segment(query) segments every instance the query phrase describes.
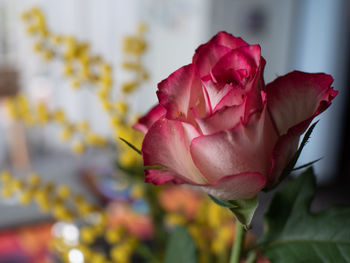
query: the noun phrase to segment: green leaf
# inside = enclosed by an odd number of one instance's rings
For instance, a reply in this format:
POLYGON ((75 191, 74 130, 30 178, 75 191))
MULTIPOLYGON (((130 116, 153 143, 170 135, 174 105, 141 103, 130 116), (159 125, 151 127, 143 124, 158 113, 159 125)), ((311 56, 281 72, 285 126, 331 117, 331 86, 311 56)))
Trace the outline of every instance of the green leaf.
POLYGON ((136 146, 135 146, 131 143, 124 139, 120 137, 118 138, 123 141, 125 143, 131 148, 139 154, 142 155, 142 152, 138 149, 137 148, 136 146))
POLYGON ((174 229, 169 238, 166 251, 165 259, 164 263, 197 263, 197 253, 196 246, 191 236, 188 232, 186 228, 179 226, 174 229))
POLYGON ((254 198, 241 200, 237 200, 229 201, 230 203, 234 205, 234 207, 230 208, 229 208, 239 222, 243 225, 246 230, 249 229, 255 211, 258 205, 258 198, 256 195, 254 198))
POLYGON ((233 208, 236 206, 233 204, 228 201, 222 200, 215 197, 211 195, 208 195, 213 202, 220 206, 227 208, 233 208))
POLYGON ((337 263, 350 262, 350 207, 332 207, 319 213, 312 213, 309 211, 311 202, 315 191, 316 183, 312 168, 308 168, 302 175, 283 186, 281 190, 276 193, 271 202, 268 210, 265 216, 265 232, 259 241, 258 247, 272 263, 279 262, 287 263, 310 262, 333 262, 337 263))
POLYGON ((220 206, 230 209, 230 211, 234 214, 236 218, 245 228, 246 229, 248 229, 252 219, 255 211, 258 205, 258 198, 256 195, 255 197, 251 199, 237 200, 233 200, 227 201, 216 198, 214 196, 210 195, 209 196, 213 202, 220 206))

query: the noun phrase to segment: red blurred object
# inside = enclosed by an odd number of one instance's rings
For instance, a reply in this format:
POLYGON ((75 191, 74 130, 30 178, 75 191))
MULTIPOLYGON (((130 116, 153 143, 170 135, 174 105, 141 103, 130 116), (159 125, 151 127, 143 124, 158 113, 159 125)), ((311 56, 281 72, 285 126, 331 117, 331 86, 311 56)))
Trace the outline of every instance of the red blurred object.
POLYGON ((168 212, 174 213, 175 212, 182 212, 189 219, 193 219, 198 211, 200 205, 204 197, 203 193, 194 190, 190 188, 185 186, 181 187, 177 186, 167 186, 160 192, 159 197, 159 201, 163 208, 168 212))
POLYGON ((113 202, 108 205, 108 209, 109 227, 113 228, 118 226, 122 226, 126 228, 134 235, 143 240, 148 240, 152 238, 154 233, 154 228, 151 217, 147 214, 141 214, 133 211, 127 203, 119 202, 113 202))
POLYGON ((0 231, 0 263, 53 263, 54 261, 50 259, 50 252, 48 247, 52 238, 51 233, 51 222, 42 224, 27 226, 11 229, 0 231))

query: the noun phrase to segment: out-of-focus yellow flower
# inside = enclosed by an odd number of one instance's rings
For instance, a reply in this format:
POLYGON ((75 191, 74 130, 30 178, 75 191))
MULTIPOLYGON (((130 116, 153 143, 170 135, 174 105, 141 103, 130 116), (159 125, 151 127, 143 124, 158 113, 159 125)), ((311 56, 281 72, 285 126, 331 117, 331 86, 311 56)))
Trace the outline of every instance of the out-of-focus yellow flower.
POLYGON ((18 179, 14 179, 11 181, 11 185, 14 190, 19 190, 19 191, 23 189, 24 185, 23 181, 22 181, 18 179))
POLYGON ((108 63, 103 63, 101 67, 101 74, 104 75, 110 75, 111 73, 111 69, 112 69, 111 65, 107 64, 108 63))
POLYGON ((35 52, 38 52, 43 50, 43 43, 41 42, 36 42, 35 44, 34 42, 33 49, 35 52))
POLYGON ((1 182, 4 183, 8 183, 10 182, 12 178, 10 172, 8 171, 2 171, 0 175, 1 182))
POLYGON ((83 243, 89 244, 93 243, 96 237, 96 234, 92 227, 82 227, 80 231, 80 236, 83 243))
POLYGON ((9 98, 5 100, 5 106, 11 118, 16 119, 19 117, 19 114, 16 107, 15 102, 13 98, 9 98))
POLYGON ((64 127, 60 134, 60 138, 64 141, 68 141, 72 136, 72 128, 68 127, 64 127))
POLYGON ((223 208, 217 205, 213 202, 212 202, 208 204, 208 214, 207 212, 208 219, 208 223, 210 227, 215 228, 220 227, 221 221, 221 214, 223 213, 220 213, 223 208))
POLYGON ((124 167, 132 167, 135 163, 135 159, 132 153, 125 151, 121 153, 120 153, 118 157, 118 161, 121 166, 124 167))
POLYGON ((116 116, 112 116, 110 119, 110 123, 113 128, 117 128, 121 126, 123 123, 123 121, 119 118, 116 116))
POLYGON ((64 204, 65 203, 57 202, 59 203, 54 203, 54 205, 52 209, 53 214, 56 218, 60 220, 69 221, 73 219, 73 215, 72 214, 67 208, 64 204))
POLYGON ((87 259, 91 257, 92 253, 91 249, 87 246, 85 246, 81 244, 78 244, 80 245, 76 248, 81 251, 84 257, 85 258, 87 259))
POLYGON ((113 85, 113 83, 112 76, 108 75, 109 76, 102 76, 100 80, 101 83, 104 87, 109 88, 113 85))
POLYGON ((83 216, 85 216, 91 213, 92 213, 93 209, 91 205, 83 200, 81 201, 75 200, 77 208, 78 213, 83 216))
POLYGON ((145 71, 143 71, 141 75, 142 79, 145 80, 145 81, 149 79, 149 74, 145 71))
POLYGON ((71 192, 69 187, 65 185, 62 185, 58 187, 57 192, 58 197, 62 199, 63 200, 67 199, 69 196, 71 192))
POLYGON ((130 254, 128 250, 123 246, 119 245, 116 245, 111 249, 110 254, 111 258, 116 262, 125 263, 129 263, 130 261, 130 254))
POLYGON ((57 122, 62 124, 63 123, 66 121, 66 117, 64 112, 62 111, 64 110, 56 110, 54 113, 54 120, 57 122))
POLYGON ((167 213, 165 220, 168 225, 172 227, 179 225, 184 225, 186 222, 186 220, 183 215, 178 214, 174 213, 169 213, 168 215, 167 213))
POLYGON ((75 89, 79 89, 81 85, 81 83, 76 79, 72 81, 71 84, 72 88, 75 89))
POLYGON ((30 13, 26 12, 23 12, 21 15, 21 19, 25 21, 30 19, 31 17, 30 13))
POLYGON ((90 262, 99 263, 106 263, 106 259, 105 255, 101 253, 94 252, 91 254, 90 261, 90 262))
POLYGON ((37 187, 38 186, 40 182, 40 178, 38 174, 34 173, 32 173, 28 175, 28 181, 29 185, 33 187, 37 187))
POLYGON ((90 77, 90 69, 88 64, 85 65, 84 64, 81 68, 81 72, 80 73, 82 78, 87 79, 90 77))
POLYGON ((109 91, 109 90, 104 88, 100 88, 98 92, 98 95, 101 100, 107 100, 108 95, 109 91))
POLYGON ((72 149, 75 154, 80 155, 84 153, 85 149, 85 148, 84 144, 80 141, 75 141, 72 146, 72 149))
POLYGON ((54 52, 51 50, 45 50, 44 53, 44 59, 48 61, 52 59, 54 56, 54 52))
POLYGON ((1 195, 5 198, 7 198, 13 195, 13 189, 7 186, 5 188, 4 186, 1 190, 1 195))
POLYGON ((30 189, 29 189, 22 191, 20 198, 20 203, 23 205, 28 205, 32 200, 34 196, 34 191, 30 189))
POLYGON ((124 229, 121 227, 116 227, 118 228, 111 229, 107 229, 105 235, 106 241, 111 244, 113 244, 117 243, 121 241, 124 233, 124 229))
POLYGON ((131 195, 134 199, 138 199, 143 197, 144 193, 144 189, 142 185, 136 184, 132 186, 131 191, 131 195))
POLYGON ((89 123, 85 121, 81 121, 83 122, 79 122, 77 125, 77 129, 82 132, 86 132, 89 131, 89 123))
POLYGON ((126 62, 125 61, 122 65, 123 68, 127 70, 133 70, 137 71, 141 69, 142 67, 140 63, 126 62))
POLYGON ((89 144, 97 146, 103 146, 106 144, 107 140, 104 138, 92 133, 88 133, 86 136, 86 140, 89 144))
POLYGON ((112 108, 111 104, 108 100, 104 99, 102 100, 101 101, 102 105, 104 110, 106 111, 110 111, 112 108))
POLYGON ((116 110, 122 113, 122 114, 126 114, 128 111, 128 105, 126 103, 122 101, 118 101, 115 105, 116 106, 116 110))
POLYGON ((146 50, 147 46, 146 42, 141 38, 136 36, 129 36, 124 38, 123 47, 123 51, 126 53, 139 55, 143 53, 146 50))
POLYGON ((45 104, 43 103, 39 103, 37 106, 37 117, 40 124, 46 124, 48 121, 49 120, 49 116, 47 108, 45 104))
POLYGON ((140 35, 144 34, 147 30, 147 25, 144 23, 139 23, 138 28, 138 32, 140 35))
POLYGON ((38 28, 35 26, 29 26, 26 28, 26 32, 28 35, 32 35, 38 32, 38 28))
POLYGON ((66 76, 70 76, 74 73, 74 69, 71 63, 67 62, 68 63, 65 63, 63 70, 63 74, 66 76))
POLYGON ((60 35, 53 35, 51 39, 52 39, 53 43, 58 44, 62 43, 63 39, 60 35))
POLYGON ((122 87, 122 91, 125 93, 130 93, 134 91, 138 86, 138 83, 135 81, 131 81, 123 83, 122 87))

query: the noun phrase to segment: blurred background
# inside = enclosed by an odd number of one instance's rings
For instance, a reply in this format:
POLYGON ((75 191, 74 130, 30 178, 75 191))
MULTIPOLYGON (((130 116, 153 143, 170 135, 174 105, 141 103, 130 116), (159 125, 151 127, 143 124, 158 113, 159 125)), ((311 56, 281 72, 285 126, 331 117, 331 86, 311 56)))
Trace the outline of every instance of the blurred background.
MULTIPOLYGON (((131 0, 59 0, 0 0, 0 96, 4 97, 21 90, 34 101, 44 101, 49 108, 62 108, 71 121, 87 120, 95 132, 109 138, 113 137, 108 118, 94 94, 87 88, 71 91, 72 82, 62 76, 62 62, 44 60, 33 51, 34 40, 27 33, 21 14, 35 6, 42 10, 48 27, 52 32, 74 37, 80 41, 89 42, 91 50, 113 65, 112 76, 118 84, 129 78, 128 72, 123 71, 122 62, 124 58, 122 42, 125 36, 133 34, 141 21, 148 27, 144 36, 148 48, 142 60, 149 76, 137 92, 128 98, 133 112, 143 114, 157 101, 155 93, 158 82, 183 65, 190 63, 195 49, 219 31, 224 30, 242 38, 251 44, 259 43, 267 63, 265 70, 265 79, 267 83, 277 77, 295 69, 308 72, 326 72, 334 77, 334 88, 340 92, 330 109, 319 117, 320 121, 313 132, 311 140, 304 149, 299 163, 303 164, 323 157, 315 166, 320 190, 314 205, 317 210, 331 203, 349 203, 350 198, 348 192, 350 167, 349 163, 350 131, 348 82, 349 78, 350 2, 346 0, 131 0)), ((2 104, 0 110, 0 168, 14 171, 31 170, 36 171, 46 180, 67 184, 75 191, 81 192, 88 199, 97 198, 82 175, 91 168, 112 166, 114 155, 112 150, 90 149, 80 156, 72 154, 70 146, 59 139, 59 130, 52 124, 28 129, 11 122, 2 104)), ((39 212, 34 205, 22 207, 13 199, 0 199, 0 255, 2 240, 10 240, 8 230, 41 222, 45 225, 52 218, 39 212)), ((36 233, 35 227, 30 227, 36 233)))

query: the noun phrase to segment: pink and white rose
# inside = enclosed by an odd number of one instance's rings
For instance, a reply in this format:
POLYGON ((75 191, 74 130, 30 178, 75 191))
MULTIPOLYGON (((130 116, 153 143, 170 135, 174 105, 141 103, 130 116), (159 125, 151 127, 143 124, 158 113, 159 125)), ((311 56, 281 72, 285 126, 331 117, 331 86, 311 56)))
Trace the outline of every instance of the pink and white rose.
POLYGON ((157 95, 160 103, 138 121, 134 127, 146 133, 142 147, 143 162, 145 166, 163 166, 167 169, 149 169, 145 171, 146 181, 155 184, 162 184, 170 181, 176 184, 184 183, 200 187, 206 192, 220 199, 233 200, 252 198, 261 190, 277 183, 282 171, 297 150, 299 138, 314 118, 328 107, 337 93, 331 86, 333 79, 330 75, 319 73, 312 74, 294 71, 265 85, 263 77, 265 62, 259 45, 249 45, 243 40, 225 32, 220 32, 207 43, 202 45, 196 50, 191 64, 182 67, 158 84, 157 95))

